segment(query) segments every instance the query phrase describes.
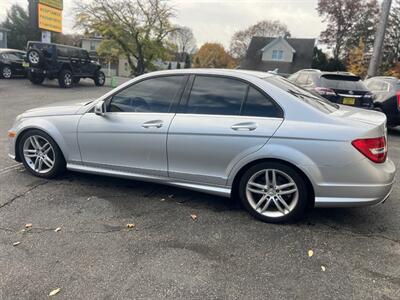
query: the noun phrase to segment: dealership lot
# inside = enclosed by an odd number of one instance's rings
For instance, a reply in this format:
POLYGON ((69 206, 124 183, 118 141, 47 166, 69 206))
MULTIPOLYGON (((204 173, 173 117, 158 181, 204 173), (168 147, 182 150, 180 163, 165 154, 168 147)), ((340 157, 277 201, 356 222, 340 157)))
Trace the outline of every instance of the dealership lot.
MULTIPOLYGON (((59 179, 50 181, 33 177, 7 157, 7 131, 16 116, 27 109, 62 100, 94 98, 105 93, 110 88, 94 86, 91 80, 84 81, 78 86, 68 90, 58 88, 56 82, 46 83, 42 86, 33 86, 25 79, 0 81, 0 220, 0 299, 44 299, 52 289, 61 288, 56 297, 61 299, 158 298, 272 299, 276 298, 325 299, 400 299, 400 187, 397 183, 387 203, 373 207, 354 209, 319 209, 312 212, 299 224, 277 225, 261 223, 251 217, 231 200, 156 184, 68 172, 59 179), (308 250, 314 251, 312 257, 308 256, 308 250), (129 230, 126 224, 136 224, 129 230), (25 230, 25 224, 33 225, 25 230)), ((389 154, 400 169, 400 129, 389 131, 389 154)))

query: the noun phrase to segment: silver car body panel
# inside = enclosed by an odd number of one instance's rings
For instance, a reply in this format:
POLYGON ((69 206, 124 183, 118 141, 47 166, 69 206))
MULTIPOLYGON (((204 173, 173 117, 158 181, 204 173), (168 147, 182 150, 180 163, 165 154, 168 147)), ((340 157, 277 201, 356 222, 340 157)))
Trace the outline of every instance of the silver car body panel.
POLYGON ((375 204, 387 199, 394 181, 395 167, 389 157, 385 163, 376 164, 366 158, 350 144, 356 138, 368 138, 386 135, 386 117, 382 113, 344 106, 332 113, 324 113, 264 80, 267 76, 274 76, 267 73, 235 70, 190 69, 177 71, 165 71, 150 73, 128 81, 95 101, 83 100, 76 103, 62 103, 28 111, 18 117, 11 130, 16 132, 16 138, 10 138, 10 157, 15 158, 16 141, 24 130, 34 128, 41 129, 54 138, 63 153, 70 170, 164 183, 223 196, 230 196, 235 177, 242 168, 255 161, 266 159, 282 160, 295 166, 311 181, 315 196, 315 207, 342 207, 375 204), (147 113, 110 113, 100 116, 90 112, 94 105, 140 80, 155 76, 173 74, 206 74, 232 77, 247 81, 268 93, 284 110, 284 119, 237 116, 193 115, 178 113, 151 114, 147 113), (233 130, 231 126, 244 124, 256 127, 252 131, 233 130), (150 123, 163 123, 159 126, 142 127, 150 123))

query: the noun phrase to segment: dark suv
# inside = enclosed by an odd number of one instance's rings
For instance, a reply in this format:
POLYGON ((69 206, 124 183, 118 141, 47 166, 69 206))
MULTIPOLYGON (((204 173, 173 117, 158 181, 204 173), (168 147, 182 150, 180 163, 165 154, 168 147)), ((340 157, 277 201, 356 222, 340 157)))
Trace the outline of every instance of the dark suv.
POLYGON ((67 88, 72 87, 73 83, 78 83, 81 78, 89 78, 93 79, 96 86, 103 86, 105 82, 105 77, 104 73, 100 71, 101 65, 91 61, 90 57, 87 51, 80 48, 50 43, 32 42, 28 42, 27 47, 27 60, 29 64, 28 73, 28 77, 33 84, 41 84, 45 78, 51 79, 58 79, 59 85, 60 87, 67 88))
POLYGON ((319 70, 309 69, 301 70, 287 78, 287 79, 304 88, 320 95, 334 103, 360 107, 369 109, 373 107, 373 95, 358 76, 347 72, 324 72, 319 70))

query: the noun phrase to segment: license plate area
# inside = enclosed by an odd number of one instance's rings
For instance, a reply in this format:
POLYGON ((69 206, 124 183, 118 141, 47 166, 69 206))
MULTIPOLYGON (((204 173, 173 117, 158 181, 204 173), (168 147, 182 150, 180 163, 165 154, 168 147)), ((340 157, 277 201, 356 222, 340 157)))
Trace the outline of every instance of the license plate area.
POLYGON ((348 97, 344 97, 342 101, 342 104, 347 105, 355 105, 355 98, 348 97))
POLYGON ((26 68, 29 67, 29 63, 25 62, 24 63, 23 61, 22 66, 26 68))

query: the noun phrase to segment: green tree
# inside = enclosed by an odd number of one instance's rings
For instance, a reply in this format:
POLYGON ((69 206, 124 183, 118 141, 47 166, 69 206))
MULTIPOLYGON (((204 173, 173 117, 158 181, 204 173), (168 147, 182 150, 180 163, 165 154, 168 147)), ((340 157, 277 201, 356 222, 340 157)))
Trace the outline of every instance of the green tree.
POLYGON ((328 63, 328 59, 325 53, 320 49, 316 47, 314 47, 313 52, 313 56, 312 63, 311 67, 315 69, 324 70, 326 70, 328 63))
POLYGON ((167 0, 99 0, 89 2, 83 1, 77 4, 76 11, 77 11, 76 26, 83 28, 88 28, 89 31, 98 32, 105 38, 115 43, 119 50, 126 57, 134 75, 138 75, 142 74, 147 70, 154 68, 153 61, 159 58, 162 58, 166 50, 167 36, 175 29, 170 20, 173 16, 173 9, 168 4, 167 0))
POLYGON ((35 40, 35 38, 30 30, 29 19, 28 13, 18 4, 13 4, 7 13, 6 19, 1 26, 11 31, 8 34, 8 47, 16 49, 25 49, 28 40, 35 40))

